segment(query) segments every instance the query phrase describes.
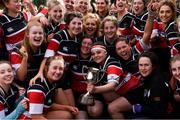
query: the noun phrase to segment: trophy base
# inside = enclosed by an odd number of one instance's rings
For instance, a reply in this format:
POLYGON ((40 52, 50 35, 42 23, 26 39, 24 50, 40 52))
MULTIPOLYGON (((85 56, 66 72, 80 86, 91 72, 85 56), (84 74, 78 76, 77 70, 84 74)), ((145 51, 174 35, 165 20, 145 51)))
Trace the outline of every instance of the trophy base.
POLYGON ((86 95, 84 94, 80 96, 80 98, 79 103, 83 105, 92 106, 95 104, 94 99, 95 98, 91 95, 86 95))

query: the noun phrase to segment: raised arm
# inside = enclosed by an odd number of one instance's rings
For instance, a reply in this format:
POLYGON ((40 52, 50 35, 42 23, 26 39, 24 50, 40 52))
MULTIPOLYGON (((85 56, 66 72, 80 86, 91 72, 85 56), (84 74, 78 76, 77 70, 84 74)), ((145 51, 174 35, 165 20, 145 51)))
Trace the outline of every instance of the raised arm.
POLYGON ((150 42, 151 35, 153 30, 154 20, 156 17, 156 9, 157 3, 153 3, 153 1, 151 0, 151 1, 148 6, 148 16, 145 27, 143 37, 142 39, 144 43, 148 45, 150 42))

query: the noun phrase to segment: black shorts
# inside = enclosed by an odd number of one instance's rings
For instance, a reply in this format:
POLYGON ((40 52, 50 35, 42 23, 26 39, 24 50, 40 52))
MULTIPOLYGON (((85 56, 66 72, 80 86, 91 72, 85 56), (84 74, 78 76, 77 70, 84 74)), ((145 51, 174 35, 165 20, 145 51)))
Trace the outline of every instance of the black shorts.
POLYGON ((62 88, 64 90, 72 88, 71 87, 71 79, 70 70, 69 72, 68 70, 64 72, 63 77, 59 80, 58 80, 57 84, 57 88, 62 88))
POLYGON ((131 91, 130 91, 125 95, 124 96, 128 101, 131 105, 137 104, 138 103, 142 103, 144 92, 143 94, 144 89, 141 87, 139 87, 135 89, 131 91))

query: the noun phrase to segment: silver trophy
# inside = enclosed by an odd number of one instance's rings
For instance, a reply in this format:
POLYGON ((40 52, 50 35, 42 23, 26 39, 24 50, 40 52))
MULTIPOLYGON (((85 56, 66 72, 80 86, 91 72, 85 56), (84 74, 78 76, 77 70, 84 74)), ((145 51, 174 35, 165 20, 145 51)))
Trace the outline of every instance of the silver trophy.
MULTIPOLYGON (((99 69, 95 68, 91 67, 93 68, 89 68, 87 74, 86 78, 89 83, 96 84, 98 82, 99 78, 99 69)), ((94 105, 94 99, 93 95, 91 95, 88 91, 86 94, 82 95, 80 99, 80 103, 84 105, 90 105, 90 106, 94 105)))

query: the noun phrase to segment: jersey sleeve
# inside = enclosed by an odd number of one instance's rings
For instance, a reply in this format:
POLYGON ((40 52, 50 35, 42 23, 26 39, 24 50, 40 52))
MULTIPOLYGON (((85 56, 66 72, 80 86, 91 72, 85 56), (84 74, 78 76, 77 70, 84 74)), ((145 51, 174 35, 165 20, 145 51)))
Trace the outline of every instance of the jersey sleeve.
POLYGON ((134 47, 135 49, 139 54, 143 52, 144 51, 146 51, 150 49, 151 47, 151 45, 149 44, 144 43, 143 40, 144 39, 140 39, 136 44, 134 47))
POLYGON ((23 12, 23 15, 26 21, 30 21, 32 17, 32 14, 29 12, 23 12))
POLYGON ((132 16, 133 15, 127 14, 126 14, 119 23, 118 26, 118 30, 121 34, 122 35, 130 35, 131 33, 131 31, 134 19, 132 16))
POLYGON ((12 65, 12 67, 13 67, 16 72, 17 70, 21 65, 22 57, 22 56, 15 52, 12 52, 10 55, 10 61, 12 65))
POLYGON ((29 113, 32 114, 42 114, 43 112, 44 103, 45 97, 45 93, 43 91, 43 87, 40 85, 33 85, 27 92, 27 96, 29 100, 29 113))
MULTIPOLYGON (((5 117, 4 105, 3 102, 0 100, 0 119, 3 119, 5 117)), ((1 98, 0 98, 1 99, 1 98)))
POLYGON ((48 47, 45 53, 45 57, 50 57, 55 55, 58 50, 60 44, 59 39, 60 41, 61 37, 59 34, 55 34, 51 40, 48 45, 48 47))
POLYGON ((48 8, 44 7, 36 16, 37 17, 44 16, 48 14, 48 8))
POLYGON ((114 82, 118 84, 119 84, 119 80, 121 75, 123 74, 123 71, 120 65, 120 63, 119 65, 117 61, 117 63, 115 62, 111 64, 110 64, 107 69, 107 81, 110 82, 114 82))
POLYGON ((174 28, 175 24, 174 26, 175 22, 174 22, 170 23, 170 24, 165 32, 166 32, 166 37, 169 42, 169 44, 171 47, 174 46, 177 42, 178 44, 179 37, 178 36, 178 32, 174 29, 175 27, 174 28))

